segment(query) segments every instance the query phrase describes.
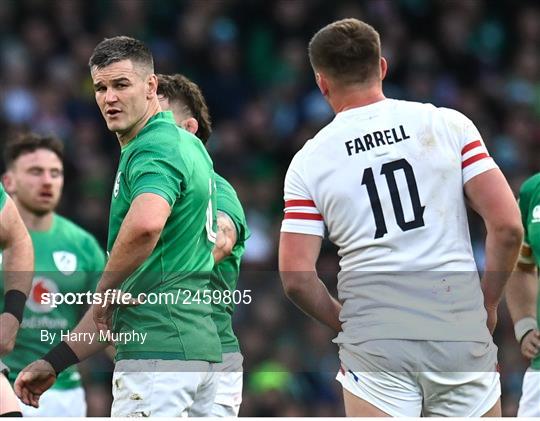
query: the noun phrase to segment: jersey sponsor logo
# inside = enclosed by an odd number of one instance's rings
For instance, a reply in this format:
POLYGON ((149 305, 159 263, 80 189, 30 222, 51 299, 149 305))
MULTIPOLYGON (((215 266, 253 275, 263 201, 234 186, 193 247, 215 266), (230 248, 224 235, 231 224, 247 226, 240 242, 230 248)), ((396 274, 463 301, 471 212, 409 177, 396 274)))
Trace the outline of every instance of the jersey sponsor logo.
POLYGON ((122 172, 120 171, 118 171, 118 173, 116 177, 114 185, 113 194, 114 198, 116 198, 118 196, 120 188, 120 179, 122 172))
POLYGON ((77 264, 77 259, 76 255, 70 252, 64 251, 57 251, 53 253, 53 259, 55 264, 57 268, 62 274, 67 275, 71 275, 76 270, 77 264))
POLYGON ((21 328, 30 329, 46 329, 50 330, 55 329, 67 329, 69 326, 68 320, 64 318, 59 318, 51 317, 41 314, 43 315, 37 315, 24 318, 21 325, 21 328))
POLYGON ((538 205, 534 207, 532 213, 532 223, 536 223, 540 222, 540 205, 538 205))
POLYGON ((49 293, 58 293, 59 291, 57 284, 53 280, 43 277, 35 277, 33 280, 32 287, 30 293, 26 302, 27 307, 34 312, 39 313, 48 313, 55 309, 49 304, 42 304, 42 295, 49 293))

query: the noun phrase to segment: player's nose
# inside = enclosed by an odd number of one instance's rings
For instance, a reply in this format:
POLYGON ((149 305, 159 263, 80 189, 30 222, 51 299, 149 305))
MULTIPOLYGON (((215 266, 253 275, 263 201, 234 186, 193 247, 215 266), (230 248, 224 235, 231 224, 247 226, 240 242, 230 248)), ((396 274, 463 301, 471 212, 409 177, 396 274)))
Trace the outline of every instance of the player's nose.
POLYGON ((114 103, 118 98, 115 92, 111 89, 107 89, 105 96, 105 102, 108 103, 114 103))
POLYGON ((42 175, 41 180, 44 185, 51 185, 53 181, 53 177, 52 176, 49 172, 45 171, 44 171, 42 175))

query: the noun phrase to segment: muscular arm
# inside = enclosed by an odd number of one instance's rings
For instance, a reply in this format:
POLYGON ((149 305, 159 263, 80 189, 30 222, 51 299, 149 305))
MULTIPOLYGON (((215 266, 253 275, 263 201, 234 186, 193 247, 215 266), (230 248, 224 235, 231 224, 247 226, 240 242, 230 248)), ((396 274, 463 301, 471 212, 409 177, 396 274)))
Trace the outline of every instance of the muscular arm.
POLYGON ((323 282, 317 277, 316 262, 319 256, 322 240, 320 236, 282 232, 280 237, 279 252, 279 268, 283 286, 287 296, 304 312, 337 332, 341 331, 341 323, 339 319, 341 304, 331 296, 323 282))
POLYGON ((171 211, 168 202, 159 195, 151 193, 143 193, 135 198, 130 207, 120 228, 117 238, 111 251, 110 256, 101 279, 95 291, 102 293, 108 289, 115 289, 147 259, 155 247, 171 211))
POLYGON ((15 205, 11 199, 7 198, 6 203, 0 214, 0 242, 3 252, 4 290, 7 291, 14 289, 19 290, 27 296, 31 288, 34 266, 34 258, 32 242, 27 230, 22 220, 19 215, 15 205))
MULTIPOLYGON (((540 349, 540 332, 537 323, 537 312, 536 303, 538 291, 538 275, 536 265, 519 261, 508 282, 506 290, 506 300, 513 321, 515 326, 516 337, 519 341, 520 348, 523 356, 530 359, 534 358, 538 353, 540 349)), ((527 245, 522 245, 522 256, 530 258, 532 252, 527 245)))
MULTIPOLYGON (((55 370, 49 361, 43 359, 39 359, 27 365, 18 375, 14 385, 15 392, 22 402, 33 407, 39 407, 39 400, 41 395, 51 387, 55 383, 57 376, 55 370)), ((103 342, 99 342, 98 330, 93 320, 91 307, 72 331, 72 333, 95 333, 91 341, 88 335, 76 335, 87 340, 82 341, 65 341, 80 362, 106 348, 110 344, 103 342)), ((58 360, 58 350, 63 346, 62 342, 53 348, 52 353, 56 352, 56 360, 58 360)), ((72 361, 61 365, 65 368, 76 363, 76 361, 72 361)))
POLYGON ((485 306, 488 311, 488 323, 491 331, 494 329, 496 320, 496 310, 502 296, 505 285, 516 263, 523 236, 523 230, 518 206, 505 177, 499 169, 492 169, 473 178, 465 184, 465 192, 471 206, 483 219, 486 226, 487 232, 485 249, 486 263, 482 284, 485 306), (489 319, 495 317, 495 322, 489 319))
POLYGON ((227 213, 218 210, 217 215, 217 223, 218 229, 216 242, 212 253, 216 264, 230 255, 237 241, 237 235, 236 228, 234 223, 227 213))
POLYGON ((506 299, 511 317, 514 323, 526 317, 532 317, 536 319, 536 301, 538 290, 538 275, 536 265, 530 264, 518 263, 514 271, 509 278, 506 290, 506 299))
POLYGON ((0 316, 0 356, 12 351, 15 345, 15 340, 24 308, 24 304, 31 288, 34 266, 34 253, 31 239, 17 210, 15 204, 8 196, 6 202, 0 213, 0 244, 3 249, 3 262, 4 288, 6 295, 4 312, 0 316))
POLYGON ((65 341, 77 356, 80 361, 82 361, 92 356, 105 349, 110 343, 99 341, 99 332, 93 320, 92 307, 87 311, 84 315, 75 328, 71 330, 71 333, 93 333, 94 340, 92 341, 88 340, 88 335, 83 336, 79 335, 76 336, 87 339, 83 341, 71 341, 69 340, 65 341))

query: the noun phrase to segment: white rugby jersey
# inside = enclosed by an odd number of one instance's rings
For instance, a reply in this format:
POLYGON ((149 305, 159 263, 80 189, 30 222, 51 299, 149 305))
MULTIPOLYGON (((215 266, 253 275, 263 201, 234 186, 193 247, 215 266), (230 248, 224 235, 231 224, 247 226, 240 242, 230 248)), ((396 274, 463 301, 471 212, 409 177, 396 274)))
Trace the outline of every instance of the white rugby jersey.
POLYGON ((483 340, 489 336, 485 323, 485 312, 470 240, 463 185, 473 177, 497 166, 488 153, 477 129, 469 119, 457 111, 420 103, 386 99, 379 102, 341 112, 297 153, 290 165, 285 180, 285 213, 281 231, 324 236, 326 224, 329 238, 339 249, 341 271, 338 284, 339 297, 344 306, 341 315, 347 342, 354 342, 356 334, 362 334, 362 339, 400 337, 414 339, 450 340, 447 323, 459 321, 457 340, 483 340), (370 326, 388 333, 365 332, 364 326, 370 326), (435 322, 431 330, 422 325, 427 319, 435 322))

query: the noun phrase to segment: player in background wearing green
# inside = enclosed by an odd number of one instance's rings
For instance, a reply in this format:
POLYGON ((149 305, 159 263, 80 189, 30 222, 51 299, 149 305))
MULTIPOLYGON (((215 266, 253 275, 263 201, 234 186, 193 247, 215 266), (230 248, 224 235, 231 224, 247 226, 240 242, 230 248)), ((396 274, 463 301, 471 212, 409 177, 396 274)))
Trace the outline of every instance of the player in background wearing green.
POLYGON ((540 173, 526 180, 520 189, 519 202, 525 234, 520 256, 515 270, 511 276, 506 288, 506 299, 514 325, 516 338, 520 346, 521 352, 524 357, 531 360, 531 365, 523 377, 522 396, 519 404, 518 417, 540 417, 540 334, 539 330, 540 320, 540 297, 538 273, 537 269, 540 264, 540 173))
MULTIPOLYGON (((60 304, 54 307, 51 300, 43 302, 45 295, 93 292, 105 263, 105 255, 93 236, 72 222, 54 212, 60 200, 64 181, 63 168, 63 144, 58 138, 28 133, 5 145, 4 160, 7 171, 3 177, 5 188, 12 198, 31 236, 35 255, 35 273, 14 352, 7 356, 4 361, 11 369, 9 380, 14 381, 18 373, 28 364, 37 359, 49 350, 51 346, 59 343, 61 334, 74 328, 84 312, 83 304, 60 304)), ((60 374, 53 388, 43 395, 39 410, 25 405, 21 407, 24 416, 86 416, 86 406, 85 395, 77 369, 72 367, 60 374)))
MULTIPOLYGON (((12 351, 15 345, 15 341, 23 315, 25 302, 31 287, 34 266, 32 242, 28 233, 13 201, 6 193, 0 183, 0 246, 3 250, 2 258, 3 266, 3 285, 5 290, 3 310, 0 314, 0 358, 12 351)), ((11 417, 22 417, 17 399, 7 379, 9 369, 0 360, 0 416, 11 417)))
MULTIPOLYGON (((213 252, 215 264, 212 274, 212 287, 218 292, 212 302, 213 311, 212 316, 220 337, 223 354, 223 363, 219 365, 218 384, 211 416, 238 416, 242 397, 242 364, 243 360, 238 341, 232 327, 232 316, 235 305, 227 299, 226 290, 233 294, 237 286, 241 261, 245 248, 245 242, 250 234, 242 206, 234 189, 229 182, 216 173, 217 216, 218 234, 213 252)), ((206 102, 199 87, 192 81, 180 74, 173 75, 158 75, 158 94, 162 110, 172 110, 177 125, 194 134, 206 145, 212 131, 210 118, 206 102)))
MULTIPOLYGON (((210 363, 221 362, 221 347, 215 324, 212 320, 210 304, 188 299, 198 292, 209 291, 210 275, 213 265, 212 251, 215 241, 215 193, 212 161, 199 139, 176 126, 172 112, 161 112, 157 94, 157 78, 154 72, 152 55, 144 44, 132 38, 122 36, 104 40, 95 49, 89 62, 97 102, 109 130, 116 133, 121 147, 121 155, 111 201, 108 248, 110 255, 103 275, 96 290, 104 299, 108 290, 119 289, 137 298, 140 305, 119 307, 107 299, 103 305, 94 304, 92 310, 85 315, 74 332, 107 334, 110 322, 114 334, 130 334, 132 339, 116 340, 116 361, 113 379, 113 395, 112 416, 201 416, 209 414, 215 394, 214 374, 210 363), (154 304, 141 302, 140 293, 152 294, 160 300, 154 304), (174 299, 180 291, 180 302, 174 299)), ((15 391, 25 402, 37 407, 40 394, 54 382, 55 373, 95 353, 106 345, 97 341, 69 340, 60 344, 42 359, 31 364, 16 378, 15 391)))

